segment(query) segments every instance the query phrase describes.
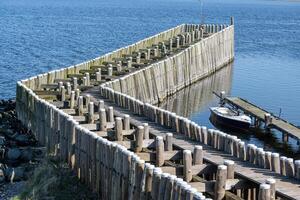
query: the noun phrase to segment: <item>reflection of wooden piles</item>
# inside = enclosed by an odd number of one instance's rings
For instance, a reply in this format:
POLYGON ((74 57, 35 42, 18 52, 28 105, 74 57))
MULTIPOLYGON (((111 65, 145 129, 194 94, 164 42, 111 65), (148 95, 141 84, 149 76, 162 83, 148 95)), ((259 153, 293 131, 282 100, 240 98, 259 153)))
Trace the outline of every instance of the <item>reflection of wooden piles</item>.
POLYGON ((174 95, 167 98, 160 106, 161 107, 173 112, 177 113, 185 117, 188 117, 197 112, 201 109, 205 107, 214 97, 212 91, 226 90, 227 94, 230 90, 231 84, 232 64, 227 65, 215 73, 195 83, 190 86, 179 91, 174 95))

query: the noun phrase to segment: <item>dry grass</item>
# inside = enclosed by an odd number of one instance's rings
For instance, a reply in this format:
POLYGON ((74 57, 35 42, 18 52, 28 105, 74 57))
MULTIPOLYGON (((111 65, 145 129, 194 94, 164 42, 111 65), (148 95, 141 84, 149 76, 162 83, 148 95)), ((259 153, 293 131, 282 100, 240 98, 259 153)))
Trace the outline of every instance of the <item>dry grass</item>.
POLYGON ((53 200, 60 199, 58 200, 70 199, 74 200, 89 199, 96 199, 96 195, 89 191, 86 186, 80 183, 77 178, 66 165, 60 163, 53 160, 46 160, 40 166, 36 168, 32 177, 28 182, 25 187, 23 191, 18 196, 14 197, 14 200, 38 200, 49 199, 53 200))

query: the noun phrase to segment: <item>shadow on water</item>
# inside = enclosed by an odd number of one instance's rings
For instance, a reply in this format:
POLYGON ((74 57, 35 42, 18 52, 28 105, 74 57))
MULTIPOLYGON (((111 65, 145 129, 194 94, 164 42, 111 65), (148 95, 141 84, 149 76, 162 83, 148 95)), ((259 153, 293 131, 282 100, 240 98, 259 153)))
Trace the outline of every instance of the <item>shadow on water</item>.
POLYGON ((209 128, 216 128, 229 134, 235 135, 246 143, 251 143, 263 148, 267 151, 275 151, 289 157, 300 158, 300 148, 296 141, 291 138, 286 143, 282 142, 281 133, 275 130, 266 131, 261 127, 256 128, 252 127, 248 130, 240 131, 225 128, 216 123, 212 123, 209 119, 210 114, 209 107, 218 105, 218 98, 211 92, 215 90, 218 94, 221 91, 226 91, 226 94, 230 95, 232 83, 233 69, 233 65, 230 64, 217 71, 217 72, 201 80, 186 88, 179 91, 175 94, 171 96, 159 105, 161 107, 168 110, 190 119, 201 125, 207 126, 209 128))

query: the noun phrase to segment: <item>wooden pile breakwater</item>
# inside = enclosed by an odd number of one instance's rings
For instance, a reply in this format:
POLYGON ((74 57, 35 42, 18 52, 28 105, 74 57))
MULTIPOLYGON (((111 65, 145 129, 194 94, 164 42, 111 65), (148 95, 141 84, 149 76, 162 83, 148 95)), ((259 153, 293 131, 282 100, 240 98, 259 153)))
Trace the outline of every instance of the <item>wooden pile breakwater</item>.
MULTIPOLYGON (((229 25, 181 25, 169 30, 88 62, 82 64, 36 76, 17 83, 17 113, 20 120, 32 130, 41 144, 46 146, 49 153, 54 154, 73 169, 83 183, 99 194, 99 199, 207 199, 211 197, 215 199, 239 199, 243 198, 254 199, 273 199, 278 198, 299 199, 299 184, 294 177, 299 178, 299 163, 287 158, 281 162, 279 154, 266 152, 252 145, 247 146, 237 138, 215 130, 209 130, 175 114, 151 105, 165 98, 165 94, 161 92, 168 84, 155 85, 153 95, 143 96, 153 98, 148 103, 109 87, 121 79, 132 81, 130 77, 149 69, 155 79, 161 81, 165 78, 156 78, 157 73, 151 70, 151 66, 160 70, 168 69, 166 64, 157 64, 166 61, 177 70, 186 70, 187 73, 178 73, 174 87, 165 88, 168 95, 216 70, 226 63, 233 59, 233 24, 229 25), (191 64, 198 61, 197 57, 210 57, 195 65, 191 64), (196 72, 200 63, 203 74, 196 72), (195 77, 191 72, 196 71, 195 77), (246 177, 251 173, 252 178, 246 177)), ((130 86, 138 87, 138 83, 130 86)), ((173 69, 172 76, 176 74, 173 69)), ((145 82, 140 85, 146 86, 145 82)))

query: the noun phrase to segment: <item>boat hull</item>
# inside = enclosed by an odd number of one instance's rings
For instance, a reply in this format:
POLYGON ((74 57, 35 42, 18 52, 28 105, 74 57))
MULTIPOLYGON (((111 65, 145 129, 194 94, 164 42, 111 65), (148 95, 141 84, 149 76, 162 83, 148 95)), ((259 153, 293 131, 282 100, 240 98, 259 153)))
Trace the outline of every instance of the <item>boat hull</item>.
POLYGON ((241 121, 239 121, 222 116, 221 116, 217 114, 212 111, 211 110, 211 114, 210 119, 213 124, 218 124, 219 126, 223 126, 227 128, 243 130, 245 130, 249 129, 250 125, 250 123, 241 121))

